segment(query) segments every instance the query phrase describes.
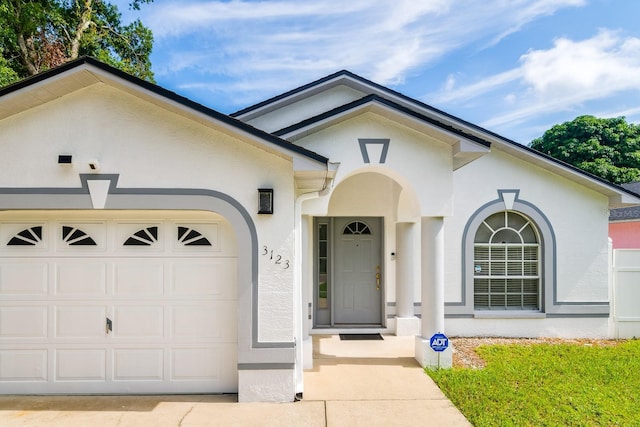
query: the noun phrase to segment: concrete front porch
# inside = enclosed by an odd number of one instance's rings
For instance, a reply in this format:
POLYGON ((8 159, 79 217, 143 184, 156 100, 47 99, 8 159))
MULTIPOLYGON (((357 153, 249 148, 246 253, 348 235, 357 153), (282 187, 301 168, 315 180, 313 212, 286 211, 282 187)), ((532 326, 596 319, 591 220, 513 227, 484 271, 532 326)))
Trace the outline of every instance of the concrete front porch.
POLYGON ((303 402, 325 401, 326 407, 327 425, 334 426, 374 425, 387 426, 425 425, 440 426, 469 426, 468 422, 426 374, 415 359, 415 337, 385 335, 384 340, 366 341, 341 341, 338 335, 313 335, 314 367, 304 372, 304 391, 303 402))

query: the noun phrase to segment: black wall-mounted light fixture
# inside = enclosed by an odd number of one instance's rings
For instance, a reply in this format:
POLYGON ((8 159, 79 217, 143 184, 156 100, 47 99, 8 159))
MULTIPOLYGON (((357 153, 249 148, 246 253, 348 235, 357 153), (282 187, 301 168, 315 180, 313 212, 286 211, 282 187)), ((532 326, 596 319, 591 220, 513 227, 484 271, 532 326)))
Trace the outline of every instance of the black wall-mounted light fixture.
POLYGON ((71 164, 72 162, 72 155, 62 154, 58 156, 58 164, 71 164))
POLYGON ((258 189, 258 214, 273 214, 273 189, 267 189, 261 188, 263 189, 258 189))

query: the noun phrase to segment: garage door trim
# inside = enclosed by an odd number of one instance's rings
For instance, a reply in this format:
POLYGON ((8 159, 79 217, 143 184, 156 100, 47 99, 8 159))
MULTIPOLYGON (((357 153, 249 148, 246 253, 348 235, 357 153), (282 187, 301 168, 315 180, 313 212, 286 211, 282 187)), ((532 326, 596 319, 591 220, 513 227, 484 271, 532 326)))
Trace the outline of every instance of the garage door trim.
POLYGON ((258 337, 258 309, 259 305, 258 280, 258 243, 255 225, 248 211, 236 200, 227 194, 214 190, 207 189, 167 188, 117 188, 119 174, 80 174, 81 188, 0 188, 0 210, 59 209, 93 209, 88 180, 110 181, 104 209, 127 210, 162 209, 167 210, 201 210, 215 212, 225 217, 231 224, 237 234, 238 252, 238 266, 251 265, 250 269, 238 267, 238 369, 253 369, 259 365, 261 369, 293 369, 295 361, 294 342, 261 342, 258 337))

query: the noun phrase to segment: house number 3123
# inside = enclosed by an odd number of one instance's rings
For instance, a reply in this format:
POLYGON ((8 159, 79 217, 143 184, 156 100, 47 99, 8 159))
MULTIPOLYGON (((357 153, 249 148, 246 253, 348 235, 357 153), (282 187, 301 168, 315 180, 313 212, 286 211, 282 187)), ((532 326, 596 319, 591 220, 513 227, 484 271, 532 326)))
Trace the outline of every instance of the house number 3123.
POLYGON ((290 266, 290 262, 288 259, 284 259, 281 255, 276 254, 275 255, 273 250, 271 250, 265 245, 262 250, 262 255, 265 256, 269 256, 269 260, 273 261, 276 265, 281 265, 283 269, 288 269, 290 266))

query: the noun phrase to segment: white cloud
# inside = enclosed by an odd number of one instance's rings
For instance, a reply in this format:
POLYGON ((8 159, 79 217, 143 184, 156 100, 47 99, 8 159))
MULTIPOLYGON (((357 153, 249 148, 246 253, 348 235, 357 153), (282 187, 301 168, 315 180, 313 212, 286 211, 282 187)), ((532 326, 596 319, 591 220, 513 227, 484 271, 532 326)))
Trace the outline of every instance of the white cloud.
POLYGON ((439 94, 434 94, 430 99, 437 103, 448 103, 471 99, 479 96, 522 78, 522 69, 514 69, 498 74, 494 75, 472 84, 456 88, 451 87, 448 83, 445 86, 445 91, 439 94))
POLYGON ((432 96, 437 102, 450 105, 471 100, 494 92, 498 94, 507 90, 509 95, 502 95, 504 113, 500 113, 483 123, 483 126, 494 127, 508 124, 512 126, 532 117, 560 111, 568 111, 586 102, 603 99, 624 91, 637 91, 640 87, 640 39, 632 37, 622 38, 618 32, 602 29, 593 38, 577 41, 562 37, 556 40, 551 48, 546 50, 532 50, 521 56, 519 66, 510 70, 499 73, 470 84, 453 87, 446 86, 442 91, 432 96), (518 97, 511 96, 517 87, 518 97))
POLYGON ((212 0, 208 1, 184 1, 172 0, 158 3, 148 16, 148 25, 153 28, 155 36, 159 38, 181 36, 217 26, 249 24, 248 31, 259 31, 267 26, 271 34, 277 34, 287 29, 272 24, 278 21, 286 21, 300 23, 307 19, 316 20, 322 18, 334 19, 340 21, 347 17, 361 17, 365 22, 352 21, 353 26, 367 25, 366 18, 376 16, 375 24, 387 31, 396 30, 414 22, 427 13, 441 13, 448 10, 451 2, 447 0, 430 0, 418 2, 411 0, 397 0, 392 4, 384 1, 354 0, 330 0, 301 2, 296 0, 262 1, 235 0, 229 1, 212 0))
MULTIPOLYGON (((440 51, 424 44, 424 36, 420 21, 426 14, 435 16, 447 10, 448 0, 420 2, 401 0, 393 4, 363 0, 314 2, 278 1, 249 2, 236 0, 229 2, 212 1, 199 3, 159 3, 147 20, 158 42, 165 47, 170 44, 180 45, 183 50, 175 49, 176 56, 183 52, 188 56, 189 48, 180 42, 180 38, 196 38, 199 42, 196 47, 203 51, 224 52, 224 66, 221 62, 210 64, 210 71, 215 74, 223 66, 239 75, 266 70, 291 70, 292 65, 302 71, 311 68, 332 71, 342 68, 355 68, 367 66, 369 76, 384 84, 402 77, 403 72, 440 51)), ((171 72, 173 63, 169 63, 160 73, 171 72)))
MULTIPOLYGON (((640 8, 634 0, 364 0, 156 0, 129 19, 140 18, 154 33, 153 70, 162 85, 184 90, 187 96, 226 110, 243 107, 342 69, 347 69, 383 85, 409 84, 397 88, 414 97, 440 86, 439 92, 429 94, 425 101, 498 132, 520 136, 546 130, 545 126, 571 114, 623 115, 640 119, 636 99, 630 99, 628 93, 640 89, 640 39, 605 29, 598 31, 596 25, 618 25, 636 36, 640 32, 619 16, 633 16, 640 8), (537 47, 527 52, 513 50, 523 43, 537 47), (521 55, 519 63, 505 63, 516 55, 521 55), (592 31, 592 37, 584 39, 584 31, 592 31), (617 94, 614 102, 604 103, 617 94), (539 48, 551 42, 548 49, 539 48)), ((123 12, 130 0, 112 0, 123 12)))
POLYGON ((517 97, 516 94, 512 93, 508 93, 504 98, 505 102, 508 104, 513 104, 517 101, 517 97))
POLYGON ((562 97, 571 100, 576 98, 589 99, 606 96, 616 91, 640 87, 640 39, 634 38, 622 39, 612 31, 602 30, 596 36, 590 39, 576 42, 565 38, 556 40, 553 49, 532 51, 522 57, 523 81, 532 87, 538 97, 562 97))
MULTIPOLYGON (((214 75, 231 75, 238 79, 249 78, 273 81, 278 73, 296 73, 303 81, 345 68, 385 85, 400 83, 413 70, 433 63, 452 51, 480 39, 488 40, 500 38, 539 16, 551 14, 558 9, 582 5, 585 0, 495 0, 479 2, 475 0, 348 0, 299 1, 295 0, 261 1, 229 0, 200 1, 156 0, 143 21, 153 30, 157 45, 170 52, 174 60, 153 69, 160 76, 190 69, 198 71, 204 81, 214 75)), ((291 89, 290 82, 281 78, 281 89, 291 89)), ((255 93, 256 100, 263 94, 255 93)))
MULTIPOLYGON (((504 12, 510 13, 511 17, 507 20, 510 24, 506 29, 501 32, 491 41, 490 45, 494 45, 507 36, 518 31, 524 26, 530 22, 542 16, 553 15, 559 9, 566 7, 578 7, 586 5, 586 0, 546 0, 530 1, 524 0, 508 1, 501 2, 503 7, 509 4, 509 10, 504 12)), ((502 11, 497 11, 497 15, 502 15, 502 11)))

